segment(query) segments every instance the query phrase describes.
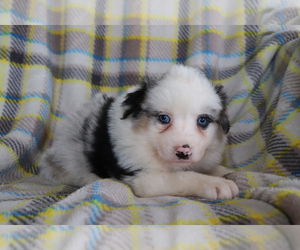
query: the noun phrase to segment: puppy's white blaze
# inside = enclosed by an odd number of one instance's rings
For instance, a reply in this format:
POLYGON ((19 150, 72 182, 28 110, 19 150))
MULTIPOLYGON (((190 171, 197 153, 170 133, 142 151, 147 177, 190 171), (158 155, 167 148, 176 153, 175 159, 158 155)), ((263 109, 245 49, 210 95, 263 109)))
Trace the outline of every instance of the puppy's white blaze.
POLYGON ((168 129, 163 130, 165 125, 155 124, 146 132, 149 141, 153 150, 158 152, 159 157, 162 161, 166 161, 171 164, 184 166, 201 160, 208 146, 214 138, 216 131, 216 125, 212 123, 204 130, 197 126, 197 120, 199 116, 204 114, 216 116, 222 108, 219 97, 216 93, 211 83, 194 68, 187 68, 180 65, 172 67, 170 71, 159 81, 156 87, 150 90, 144 103, 143 108, 161 112, 170 116, 171 120, 171 125, 168 129), (174 153, 174 147, 178 146, 188 144, 192 149, 192 155, 188 161, 178 161, 177 157, 174 153), (158 131, 164 131, 161 133, 158 131))
POLYGON ((198 115, 212 110, 220 111, 222 108, 219 97, 212 86, 208 79, 194 68, 188 68, 188 69, 181 65, 176 65, 171 68, 170 72, 165 75, 159 82, 158 86, 149 91, 148 100, 146 100, 146 106, 150 106, 158 110, 159 108, 166 111, 175 112, 178 114, 183 114, 187 112, 198 115))

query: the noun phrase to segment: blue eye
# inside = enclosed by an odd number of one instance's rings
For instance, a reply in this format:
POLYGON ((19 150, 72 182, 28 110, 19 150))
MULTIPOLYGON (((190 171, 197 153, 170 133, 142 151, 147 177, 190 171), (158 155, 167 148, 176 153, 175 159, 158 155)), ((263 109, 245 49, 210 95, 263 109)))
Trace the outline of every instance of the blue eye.
POLYGON ((201 128, 206 128, 208 126, 209 122, 210 122, 208 117, 202 116, 198 118, 197 122, 198 126, 203 127, 201 128))
POLYGON ((171 120, 169 116, 167 115, 166 115, 162 114, 164 115, 160 115, 159 114, 158 119, 162 124, 166 124, 170 123, 170 119, 171 120))

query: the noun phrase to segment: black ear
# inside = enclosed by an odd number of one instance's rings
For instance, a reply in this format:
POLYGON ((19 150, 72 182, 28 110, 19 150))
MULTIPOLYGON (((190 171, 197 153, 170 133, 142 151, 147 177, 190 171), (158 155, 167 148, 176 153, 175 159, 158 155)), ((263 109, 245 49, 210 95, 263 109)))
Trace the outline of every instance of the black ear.
POLYGON ((219 119, 218 122, 222 128, 225 134, 227 134, 228 133, 230 129, 230 125, 226 110, 222 110, 220 113, 219 119))
POLYGON ((221 102, 223 109, 226 109, 227 96, 225 92, 223 90, 223 85, 216 85, 215 88, 216 93, 218 94, 221 100, 221 102))
POLYGON ((222 85, 218 85, 214 87, 216 92, 219 96, 221 100, 222 108, 221 112, 220 113, 218 122, 222 128, 225 134, 226 134, 229 132, 230 126, 229 119, 226 110, 227 95, 226 94, 223 90, 223 86, 222 85))
POLYGON ((121 119, 125 119, 129 116, 131 115, 135 118, 137 118, 141 112, 141 106, 145 98, 147 90, 147 85, 144 81, 141 86, 135 91, 131 93, 127 94, 127 95, 125 99, 122 104, 122 105, 125 109, 125 110, 121 119))

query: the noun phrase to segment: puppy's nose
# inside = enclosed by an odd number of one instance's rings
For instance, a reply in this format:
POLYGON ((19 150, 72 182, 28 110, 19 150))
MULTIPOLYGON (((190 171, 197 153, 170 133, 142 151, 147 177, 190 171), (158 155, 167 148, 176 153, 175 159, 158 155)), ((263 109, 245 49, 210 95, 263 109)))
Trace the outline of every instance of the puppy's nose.
POLYGON ((185 160, 189 159, 189 158, 192 154, 190 146, 187 144, 185 144, 181 146, 175 148, 175 153, 179 160, 180 159, 185 159, 185 160))

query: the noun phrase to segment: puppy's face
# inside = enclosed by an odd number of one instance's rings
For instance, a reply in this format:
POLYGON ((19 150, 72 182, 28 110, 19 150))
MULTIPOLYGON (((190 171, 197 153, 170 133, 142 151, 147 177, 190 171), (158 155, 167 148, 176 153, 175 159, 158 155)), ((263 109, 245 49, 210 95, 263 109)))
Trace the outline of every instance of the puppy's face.
POLYGON ((229 125, 225 110, 225 95, 221 94, 221 87, 216 88, 202 75, 196 69, 177 65, 172 67, 170 71, 155 83, 150 85, 145 84, 133 93, 129 94, 123 104, 127 108, 123 118, 130 116, 133 122, 133 130, 137 133, 143 135, 145 142, 151 151, 152 155, 168 166, 181 167, 185 167, 195 163, 201 160, 207 149, 217 137, 224 136, 228 131, 229 125))

